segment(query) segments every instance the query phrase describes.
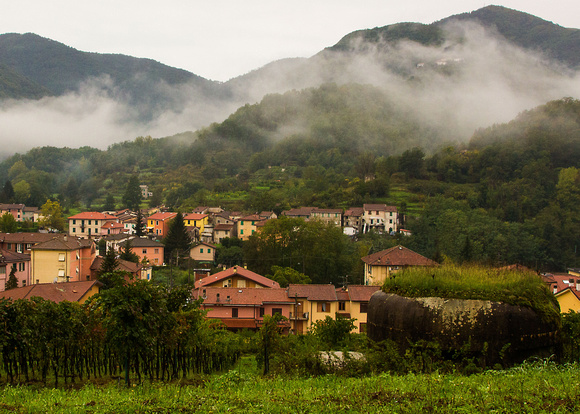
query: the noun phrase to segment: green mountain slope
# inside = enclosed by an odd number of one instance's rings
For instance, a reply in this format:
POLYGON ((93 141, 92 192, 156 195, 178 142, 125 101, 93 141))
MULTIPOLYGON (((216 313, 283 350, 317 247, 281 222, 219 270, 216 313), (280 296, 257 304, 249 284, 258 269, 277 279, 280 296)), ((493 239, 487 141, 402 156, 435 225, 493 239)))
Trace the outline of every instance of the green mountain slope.
POLYGON ((0 65, 0 100, 5 99, 38 99, 44 96, 51 95, 51 92, 47 89, 39 85, 10 68, 5 65, 0 65))

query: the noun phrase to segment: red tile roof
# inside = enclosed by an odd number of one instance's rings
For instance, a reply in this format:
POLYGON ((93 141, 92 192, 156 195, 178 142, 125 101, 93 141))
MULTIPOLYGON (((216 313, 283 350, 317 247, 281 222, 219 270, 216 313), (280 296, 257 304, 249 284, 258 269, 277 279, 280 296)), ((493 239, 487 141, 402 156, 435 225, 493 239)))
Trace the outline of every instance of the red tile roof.
POLYGON ((348 285, 348 293, 351 301, 356 302, 369 302, 370 298, 375 292, 380 290, 380 286, 355 285, 348 285))
POLYGON ((288 297, 293 298, 297 297, 300 298, 305 298, 312 301, 336 301, 337 297, 336 290, 334 286, 330 284, 322 284, 314 285, 310 284, 306 285, 294 284, 290 284, 288 287, 288 297))
POLYGON ((202 287, 194 290, 193 295, 196 298, 203 298, 205 293, 205 298, 203 302, 205 306, 217 305, 230 306, 255 306, 267 304, 291 304, 295 303, 292 299, 288 298, 286 289, 282 288, 274 288, 270 289, 258 288, 232 288, 210 287, 202 287))
POLYGON ((83 212, 78 214, 68 217, 69 220, 74 219, 86 219, 107 220, 117 220, 117 217, 116 217, 112 215, 99 212, 83 212))
POLYGON ((235 266, 204 278, 195 282, 195 288, 197 288, 211 284, 231 277, 235 275, 251 280, 260 285, 269 288, 278 288, 280 287, 279 283, 239 266, 235 266))
POLYGON ((57 303, 66 300, 72 302, 78 302, 88 293, 91 288, 96 285, 101 286, 100 282, 94 280, 92 281, 69 282, 63 283, 52 283, 36 284, 0 292, 0 298, 8 298, 13 300, 22 299, 29 299, 33 297, 40 297, 57 303))
POLYGON ((7 250, 1 249, 0 250, 0 263, 12 263, 19 262, 30 261, 30 255, 28 254, 15 252, 7 250))
POLYGON ((68 236, 66 234, 50 233, 0 233, 0 242, 11 243, 20 243, 35 244, 51 240, 58 237, 63 238, 68 236))
POLYGON ((67 250, 67 251, 80 249, 85 248, 90 248, 94 243, 89 239, 82 239, 72 236, 66 236, 64 237, 55 237, 52 239, 35 245, 31 247, 31 250, 67 250))
POLYGON ((403 246, 399 245, 364 257, 362 258, 363 262, 373 266, 436 266, 437 263, 403 246))
MULTIPOLYGON (((119 263, 116 270, 122 271, 126 271, 133 274, 139 276, 138 273, 143 267, 143 265, 121 259, 117 259, 119 263)), ((101 267, 104 258, 98 255, 93 261, 89 269, 93 272, 97 272, 101 267)))
POLYGON ((354 208, 347 209, 344 214, 346 216, 355 216, 359 217, 363 215, 364 211, 365 210, 361 207, 352 207, 354 208))
POLYGON ((363 210, 366 211, 381 211, 396 212, 398 207, 394 206, 388 206, 385 204, 364 204, 363 206, 363 210))
POLYGON ((157 212, 147 218, 147 220, 165 220, 173 218, 177 215, 177 213, 169 212, 157 212))
POLYGON ((207 217, 208 216, 207 214, 195 213, 191 213, 185 216, 184 215, 184 220, 201 220, 207 217))

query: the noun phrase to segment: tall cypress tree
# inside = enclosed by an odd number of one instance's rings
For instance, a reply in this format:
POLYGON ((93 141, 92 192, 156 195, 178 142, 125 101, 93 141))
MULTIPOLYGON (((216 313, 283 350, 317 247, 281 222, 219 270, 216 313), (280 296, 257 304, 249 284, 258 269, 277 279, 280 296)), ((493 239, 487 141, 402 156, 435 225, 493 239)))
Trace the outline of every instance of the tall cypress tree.
POLYGON ((141 237, 145 235, 145 229, 144 218, 142 214, 140 208, 137 213, 135 233, 137 237, 141 237))
POLYGON ((191 248, 192 240, 185 226, 183 215, 179 211, 170 224, 168 234, 164 240, 165 248, 165 258, 167 263, 169 263, 171 258, 176 255, 181 255, 188 252, 191 248))
POLYGON ((13 289, 18 287, 18 281, 15 274, 17 269, 16 264, 12 264, 12 265, 8 280, 5 285, 5 290, 13 289))
POLYGON ((126 190, 123 196, 123 202, 126 207, 134 211, 138 210, 141 202, 142 196, 140 187, 139 183, 139 179, 137 175, 133 175, 129 180, 127 184, 126 190))

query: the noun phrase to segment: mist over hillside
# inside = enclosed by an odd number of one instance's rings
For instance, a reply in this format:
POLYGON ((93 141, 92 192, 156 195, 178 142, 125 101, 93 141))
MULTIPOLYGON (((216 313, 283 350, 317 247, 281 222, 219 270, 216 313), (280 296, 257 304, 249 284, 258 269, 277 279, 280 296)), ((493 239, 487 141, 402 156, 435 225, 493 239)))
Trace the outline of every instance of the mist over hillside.
MULTIPOLYGON (((429 25, 401 24, 351 33, 335 45, 308 59, 287 59, 276 62, 222 84, 207 81, 186 72, 164 67, 156 62, 112 55, 89 54, 49 43, 62 54, 55 54, 55 58, 79 59, 91 69, 73 76, 77 86, 68 87, 51 79, 46 73, 16 71, 37 95, 15 95, 0 101, 0 139, 4 144, 0 150, 0 158, 41 145, 77 147, 86 146, 101 148, 142 135, 161 137, 194 130, 225 119, 239 107, 261 101, 264 95, 308 88, 328 83, 361 83, 375 86, 405 112, 438 130, 445 141, 467 141, 477 128, 510 120, 522 111, 561 97, 580 97, 580 78, 572 59, 548 45, 544 35, 542 44, 530 39, 527 30, 538 25, 549 29, 555 44, 568 46, 572 55, 580 43, 577 29, 565 29, 529 15, 500 7, 492 7, 480 12, 462 15, 429 25)), ((0 61, 11 69, 34 66, 34 62, 17 56, 9 62, 0 61)))

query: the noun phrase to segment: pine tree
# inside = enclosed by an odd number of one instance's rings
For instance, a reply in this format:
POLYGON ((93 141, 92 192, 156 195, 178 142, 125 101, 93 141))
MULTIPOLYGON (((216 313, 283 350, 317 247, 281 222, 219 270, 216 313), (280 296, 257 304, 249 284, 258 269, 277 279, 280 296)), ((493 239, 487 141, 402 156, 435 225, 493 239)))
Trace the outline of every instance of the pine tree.
POLYGON ((107 273, 111 273, 117 270, 119 263, 118 259, 116 258, 116 254, 113 248, 107 250, 102 262, 98 273, 99 276, 107 273))
POLYGON ((17 269, 16 264, 12 264, 12 265, 8 280, 5 285, 5 290, 13 289, 18 287, 18 281, 15 274, 17 269))
POLYGON ((136 263, 139 263, 139 256, 133 252, 132 251, 132 246, 131 239, 130 239, 125 242, 125 244, 123 250, 120 255, 119 258, 120 259, 136 263))
POLYGON ((142 199, 142 195, 139 183, 139 179, 137 175, 133 175, 129 180, 127 184, 126 190, 123 196, 123 202, 126 207, 134 211, 138 210, 142 199))
POLYGON ((165 254, 166 262, 169 263, 171 258, 177 255, 188 253, 191 247, 192 240, 185 226, 183 216, 179 211, 170 224, 168 234, 164 240, 165 248, 165 254))
POLYGON ((0 202, 5 203, 12 203, 15 195, 14 190, 12 184, 10 180, 7 180, 1 192, 0 193, 0 202))
POLYGON ((143 237, 145 234, 145 229, 144 218, 142 214, 140 208, 137 213, 136 222, 135 233, 137 237, 143 237))

